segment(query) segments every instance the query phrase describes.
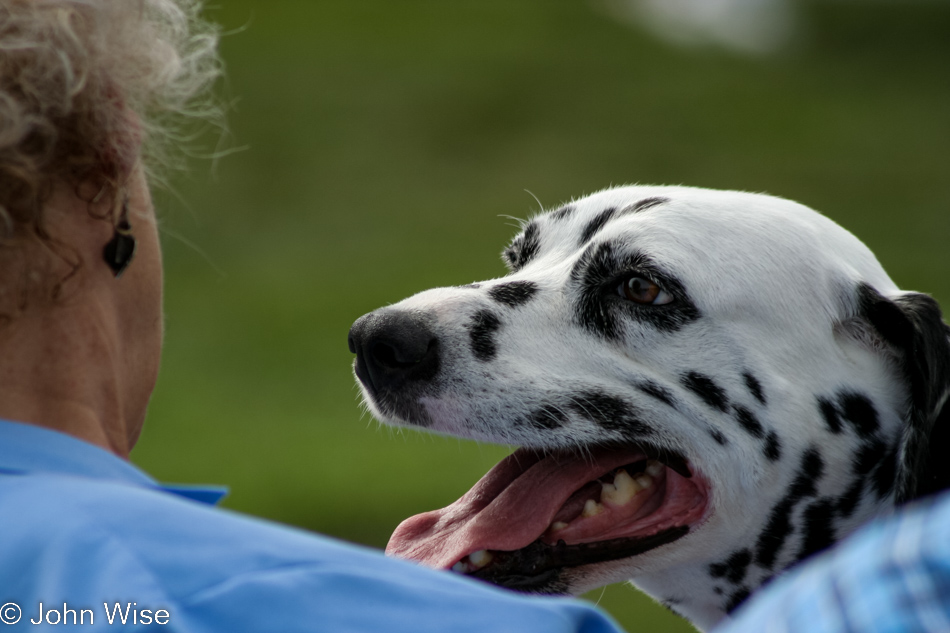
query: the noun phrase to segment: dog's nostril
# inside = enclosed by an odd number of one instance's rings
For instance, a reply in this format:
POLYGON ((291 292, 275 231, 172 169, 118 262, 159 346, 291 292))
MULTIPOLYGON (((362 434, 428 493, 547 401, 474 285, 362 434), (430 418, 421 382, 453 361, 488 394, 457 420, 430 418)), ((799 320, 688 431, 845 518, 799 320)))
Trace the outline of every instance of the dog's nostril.
POLYGON ((396 351, 391 345, 384 343, 374 343, 370 350, 370 354, 375 362, 380 366, 391 369, 396 369, 412 363, 401 363, 397 360, 396 351))

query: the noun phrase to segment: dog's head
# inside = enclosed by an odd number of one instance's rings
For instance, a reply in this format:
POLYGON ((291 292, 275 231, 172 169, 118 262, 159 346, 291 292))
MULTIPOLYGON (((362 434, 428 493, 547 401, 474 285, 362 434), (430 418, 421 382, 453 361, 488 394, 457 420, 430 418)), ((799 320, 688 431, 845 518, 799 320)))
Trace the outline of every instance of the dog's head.
POLYGON ((502 279, 427 291, 358 319, 349 336, 368 407, 383 421, 520 447, 451 507, 407 519, 392 537, 389 552, 527 591, 573 593, 627 578, 701 625, 710 625, 778 571, 833 542, 888 505, 945 487, 950 478, 941 461, 929 459, 929 436, 948 434, 949 420, 938 421, 950 382, 950 347, 937 305, 927 296, 900 292, 865 245, 841 227, 804 206, 769 196, 674 187, 627 187, 604 191, 532 219, 503 254, 512 272, 502 279))

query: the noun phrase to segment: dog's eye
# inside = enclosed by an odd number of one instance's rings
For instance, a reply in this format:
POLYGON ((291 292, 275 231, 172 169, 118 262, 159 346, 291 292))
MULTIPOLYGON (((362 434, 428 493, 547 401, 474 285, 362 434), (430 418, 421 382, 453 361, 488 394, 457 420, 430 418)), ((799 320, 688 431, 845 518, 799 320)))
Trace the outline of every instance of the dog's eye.
POLYGON ((655 283, 643 277, 630 277, 619 284, 617 291, 620 296, 636 303, 651 305, 662 305, 670 303, 673 299, 671 295, 655 283))

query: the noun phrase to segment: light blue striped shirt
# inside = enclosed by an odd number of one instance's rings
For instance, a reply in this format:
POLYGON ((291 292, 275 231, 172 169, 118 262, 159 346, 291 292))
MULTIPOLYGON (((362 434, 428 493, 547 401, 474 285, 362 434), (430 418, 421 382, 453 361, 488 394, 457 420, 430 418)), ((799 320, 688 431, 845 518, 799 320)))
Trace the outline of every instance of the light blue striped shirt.
POLYGON ((872 523, 824 554, 792 570, 756 595, 736 613, 733 621, 718 628, 717 633, 950 633, 950 495, 944 494, 901 510, 890 518, 872 523))

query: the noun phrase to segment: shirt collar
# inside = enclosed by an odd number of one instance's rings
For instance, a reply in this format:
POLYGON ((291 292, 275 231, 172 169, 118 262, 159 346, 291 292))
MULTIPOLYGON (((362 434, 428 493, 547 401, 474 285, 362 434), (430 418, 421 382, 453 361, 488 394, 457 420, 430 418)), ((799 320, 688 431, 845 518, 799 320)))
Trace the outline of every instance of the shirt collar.
POLYGON ((135 466, 106 450, 63 433, 37 426, 0 419, 0 473, 23 474, 42 472, 96 479, 119 481, 133 485, 161 490, 197 501, 214 505, 227 494, 227 488, 219 486, 201 486, 161 485, 135 466))

